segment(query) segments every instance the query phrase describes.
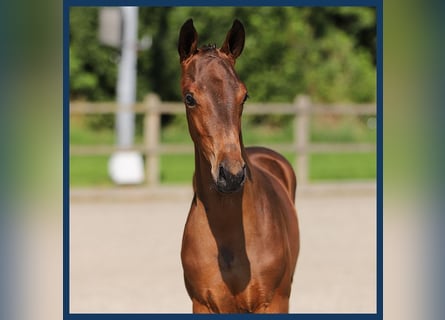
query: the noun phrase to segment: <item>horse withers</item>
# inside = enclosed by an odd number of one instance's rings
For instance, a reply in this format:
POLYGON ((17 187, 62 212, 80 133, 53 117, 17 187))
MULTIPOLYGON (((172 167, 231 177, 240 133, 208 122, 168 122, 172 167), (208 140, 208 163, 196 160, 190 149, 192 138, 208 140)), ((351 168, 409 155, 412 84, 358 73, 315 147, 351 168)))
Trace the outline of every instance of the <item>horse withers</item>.
POLYGON ((244 148, 241 131, 241 117, 244 103, 248 96, 246 87, 237 75, 234 68, 235 62, 243 50, 245 38, 245 31, 241 21, 235 20, 221 48, 211 45, 198 48, 198 35, 190 18, 181 28, 178 45, 178 49, 182 71, 181 86, 186 111, 189 130, 195 149, 195 171, 193 179, 194 196, 184 230, 181 254, 186 289, 192 301, 194 313, 288 313, 291 285, 299 251, 299 230, 295 206, 296 179, 292 167, 284 157, 273 151, 262 147, 244 148))

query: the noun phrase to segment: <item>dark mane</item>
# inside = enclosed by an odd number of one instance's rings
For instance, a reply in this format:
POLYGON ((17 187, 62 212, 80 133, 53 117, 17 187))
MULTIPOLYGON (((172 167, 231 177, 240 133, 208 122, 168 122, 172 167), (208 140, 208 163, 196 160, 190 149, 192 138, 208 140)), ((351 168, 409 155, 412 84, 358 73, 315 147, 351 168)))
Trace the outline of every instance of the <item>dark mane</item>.
POLYGON ((198 50, 207 51, 211 51, 216 50, 216 44, 208 44, 203 46, 198 50))

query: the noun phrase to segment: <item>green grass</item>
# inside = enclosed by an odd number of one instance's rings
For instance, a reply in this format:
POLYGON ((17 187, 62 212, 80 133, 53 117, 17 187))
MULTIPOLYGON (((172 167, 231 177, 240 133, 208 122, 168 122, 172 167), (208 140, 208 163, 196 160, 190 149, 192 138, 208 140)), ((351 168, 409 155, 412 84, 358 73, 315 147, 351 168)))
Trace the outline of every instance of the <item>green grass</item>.
MULTIPOLYGON (((310 154, 310 169, 309 176, 311 181, 356 180, 374 179, 376 175, 376 153, 334 153, 332 154, 310 154)), ((312 125, 311 140, 315 142, 375 142, 375 130, 366 128, 366 121, 361 119, 343 119, 329 118, 327 119, 314 119, 312 125)), ((70 156, 70 186, 112 186, 112 182, 108 176, 107 169, 109 156, 70 156)), ((245 119, 243 126, 243 137, 246 145, 256 145, 291 142, 293 130, 291 121, 285 122, 283 126, 257 125, 252 119, 245 119)), ((191 184, 194 167, 193 155, 161 155, 161 182, 165 184, 191 184)), ((78 121, 72 121, 70 127, 70 138, 71 144, 81 145, 108 144, 114 144, 114 132, 110 130, 93 131, 87 128, 83 122, 78 121)), ((185 117, 178 117, 171 125, 163 129, 161 137, 163 143, 192 143, 188 131, 185 117)), ((294 154, 284 154, 294 164, 294 154)), ((135 143, 141 143, 142 137, 137 135, 135 143)))
MULTIPOLYGON (((285 126, 258 125, 253 120, 246 116, 244 118, 242 130, 244 143, 247 145, 274 143, 286 143, 292 141, 292 122, 286 121, 285 126)), ((185 116, 177 116, 173 122, 162 131, 161 137, 162 143, 191 143, 191 139, 189 133, 185 116)))
POLYGON ((312 154, 310 157, 310 168, 309 177, 311 181, 342 180, 347 180, 354 179, 361 180, 374 179, 376 176, 376 153, 340 153, 338 154, 312 154))
MULTIPOLYGON (((346 180, 351 179, 363 180, 376 178, 376 153, 339 153, 337 154, 314 154, 310 156, 310 169, 309 176, 312 181, 346 180)), ((193 155, 179 155, 171 156, 165 155, 161 157, 161 180, 165 183, 191 183, 194 167, 194 160, 193 155)), ((285 154, 286 158, 293 163, 295 156, 292 154, 285 154)))
POLYGON ((113 185, 113 183, 108 176, 107 167, 108 169, 108 162, 109 156, 96 155, 94 156, 70 156, 70 186, 109 186, 113 185))
MULTIPOLYGON (((310 170, 309 174, 311 181, 347 180, 352 179, 363 180, 376 178, 376 168, 375 153, 340 153, 338 154, 314 154, 310 156, 310 170)), ((111 186, 112 183, 107 174, 108 156, 71 156, 70 161, 70 182, 72 186, 111 186)), ((194 160, 193 155, 163 155, 161 158, 161 182, 167 184, 174 184, 191 183, 194 169, 194 160)), ((290 161, 293 161, 294 155, 286 155, 290 161)))
MULTIPOLYGON (((87 124, 88 120, 88 115, 83 117, 76 117, 70 121, 70 143, 78 145, 110 145, 114 144, 115 140, 115 132, 111 129, 103 128, 105 129, 95 130, 89 128, 87 124)), ((135 143, 142 143, 142 134, 136 134, 135 139, 135 143)))
POLYGON ((188 155, 161 155, 161 181, 166 184, 187 183, 191 184, 194 170, 194 154, 188 155))
POLYGON ((114 133, 110 130, 102 129, 104 130, 97 130, 93 131, 87 128, 81 124, 80 125, 76 124, 71 124, 70 129, 70 140, 71 144, 84 145, 98 145, 100 144, 105 145, 109 144, 110 145, 114 143, 114 133))

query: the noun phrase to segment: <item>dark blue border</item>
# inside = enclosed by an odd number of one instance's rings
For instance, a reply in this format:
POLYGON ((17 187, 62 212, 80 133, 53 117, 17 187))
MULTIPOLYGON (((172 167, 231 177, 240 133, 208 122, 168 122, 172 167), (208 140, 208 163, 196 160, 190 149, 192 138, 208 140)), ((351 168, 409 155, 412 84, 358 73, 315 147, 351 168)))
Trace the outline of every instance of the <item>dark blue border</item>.
POLYGON ((203 319, 227 318, 249 317, 273 319, 282 318, 341 320, 357 319, 364 320, 378 320, 383 319, 383 0, 303 0, 249 1, 245 0, 211 1, 200 0, 184 1, 176 0, 166 1, 118 0, 64 0, 63 5, 63 113, 63 243, 63 319, 68 320, 77 319, 81 320, 124 319, 145 319, 149 318, 156 319, 162 318, 203 319), (69 271, 69 197, 70 193, 69 184, 69 43, 69 11, 71 6, 121 6, 119 5, 134 6, 263 6, 367 6, 376 8, 377 18, 377 48, 377 152, 377 255, 377 302, 375 314, 302 314, 276 315, 203 315, 181 314, 74 314, 69 313, 70 294, 69 271))
POLYGON ((184 320, 197 320, 234 319, 245 319, 266 320, 277 319, 284 320, 282 319, 308 320, 306 319, 315 320, 357 320, 355 319, 364 320, 378 320, 382 319, 376 314, 315 314, 235 314, 231 315, 217 314, 84 314, 78 313, 80 314, 70 314, 63 319, 76 320, 124 320, 128 319, 133 320, 140 320, 149 318, 165 320, 173 318, 180 318, 184 320))
POLYGON ((68 319, 69 313, 70 290, 69 273, 70 260, 69 251, 69 200, 70 191, 69 168, 69 102, 70 89, 69 76, 69 7, 66 1, 64 1, 63 8, 63 319, 68 319))
POLYGON ((77 6, 158 6, 160 7, 165 6, 202 6, 206 7, 213 6, 364 6, 377 7, 382 5, 380 0, 274 0, 263 0, 259 1, 245 0, 220 0, 216 1, 196 0, 131 0, 64 0, 64 7, 77 6))
POLYGON ((378 0, 376 5, 377 21, 376 31, 377 41, 376 51, 377 61, 376 65, 377 73, 377 160, 377 231, 377 269, 377 306, 376 310, 381 319, 383 319, 383 0, 378 0))

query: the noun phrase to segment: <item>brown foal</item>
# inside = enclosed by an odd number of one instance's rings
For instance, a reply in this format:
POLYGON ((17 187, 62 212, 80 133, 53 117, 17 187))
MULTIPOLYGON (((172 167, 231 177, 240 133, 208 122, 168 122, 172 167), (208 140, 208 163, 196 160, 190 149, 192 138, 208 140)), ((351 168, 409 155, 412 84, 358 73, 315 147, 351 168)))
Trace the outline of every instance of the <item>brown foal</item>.
POLYGON ((235 20, 221 48, 211 45, 197 48, 198 36, 191 19, 181 27, 178 45, 182 73, 181 82, 182 93, 186 109, 189 131, 195 146, 195 171, 193 180, 194 196, 184 230, 181 255, 186 288, 191 298, 194 313, 288 313, 292 279, 299 251, 299 230, 295 206, 296 179, 293 169, 286 159, 274 151, 262 147, 244 148, 241 131, 241 117, 247 94, 246 86, 239 79, 234 69, 235 61, 243 50, 245 34, 241 21, 235 20))

